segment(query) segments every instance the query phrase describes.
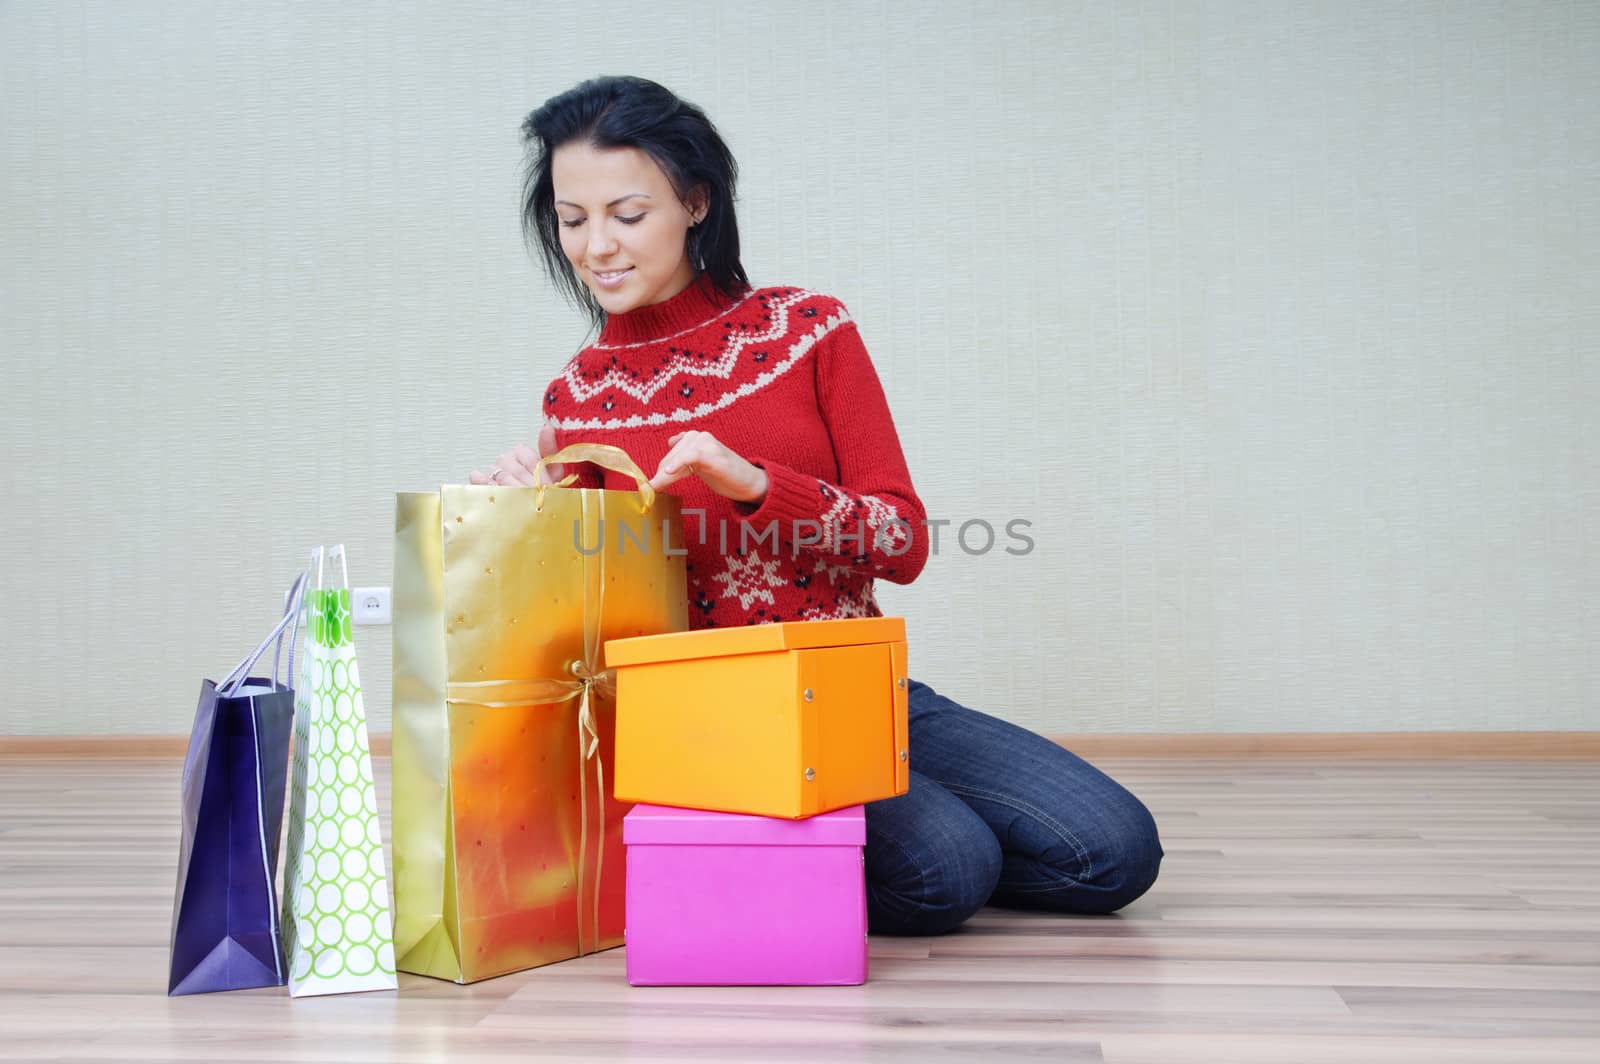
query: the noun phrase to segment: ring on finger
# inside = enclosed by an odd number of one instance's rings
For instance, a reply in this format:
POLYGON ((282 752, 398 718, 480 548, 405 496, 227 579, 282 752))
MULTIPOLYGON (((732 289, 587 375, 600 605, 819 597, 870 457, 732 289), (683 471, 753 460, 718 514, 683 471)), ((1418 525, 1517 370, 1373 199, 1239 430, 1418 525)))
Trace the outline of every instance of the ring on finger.
POLYGON ((495 467, 489 474, 489 480, 497 482, 499 477, 503 472, 503 468, 499 467, 495 467))

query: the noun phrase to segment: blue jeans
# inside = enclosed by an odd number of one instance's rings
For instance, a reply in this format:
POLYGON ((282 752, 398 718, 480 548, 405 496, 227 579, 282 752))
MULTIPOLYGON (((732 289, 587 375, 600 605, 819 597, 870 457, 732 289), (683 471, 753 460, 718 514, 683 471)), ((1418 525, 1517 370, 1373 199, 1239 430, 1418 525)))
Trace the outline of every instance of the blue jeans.
POLYGON ((1144 894, 1155 880, 1163 853, 1153 817, 1136 797, 1083 760, 1037 734, 962 706, 913 679, 909 686, 910 775, 907 794, 866 805, 866 873, 869 927, 873 933, 935 935, 954 929, 986 904, 1076 913, 1110 913, 1144 894))

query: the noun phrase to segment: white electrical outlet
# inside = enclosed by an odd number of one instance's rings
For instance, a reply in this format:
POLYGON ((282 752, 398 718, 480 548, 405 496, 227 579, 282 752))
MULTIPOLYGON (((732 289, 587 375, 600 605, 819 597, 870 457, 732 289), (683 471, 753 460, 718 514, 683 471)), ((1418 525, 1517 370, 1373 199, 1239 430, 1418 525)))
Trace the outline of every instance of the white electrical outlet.
POLYGON ((354 625, 386 625, 392 623, 391 589, 387 587, 367 587, 351 589, 351 599, 354 625))

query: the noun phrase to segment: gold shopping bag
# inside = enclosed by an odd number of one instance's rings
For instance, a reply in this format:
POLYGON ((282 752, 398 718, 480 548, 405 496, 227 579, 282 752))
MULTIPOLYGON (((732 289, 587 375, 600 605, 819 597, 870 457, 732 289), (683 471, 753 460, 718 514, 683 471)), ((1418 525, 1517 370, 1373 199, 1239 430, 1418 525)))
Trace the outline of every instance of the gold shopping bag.
POLYGON ((680 499, 653 493, 646 476, 619 448, 575 443, 544 462, 588 461, 635 477, 639 491, 617 491, 548 487, 444 486, 438 492, 397 494, 394 596, 392 819, 396 958, 399 970, 466 983, 621 945, 624 916, 623 818, 629 807, 610 798, 616 691, 602 660, 604 640, 687 629, 687 601, 680 499))

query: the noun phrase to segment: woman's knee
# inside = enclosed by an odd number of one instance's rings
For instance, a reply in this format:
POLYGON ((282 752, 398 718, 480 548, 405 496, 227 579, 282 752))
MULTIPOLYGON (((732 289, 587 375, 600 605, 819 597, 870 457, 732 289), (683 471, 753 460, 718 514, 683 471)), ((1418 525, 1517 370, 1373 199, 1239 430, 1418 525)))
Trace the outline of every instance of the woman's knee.
POLYGON ((1031 817, 1018 816, 1013 825, 1017 846, 1007 853, 1002 879, 994 894, 997 905, 1088 914, 1106 914, 1122 908, 1147 892, 1156 880, 1163 854, 1155 822, 1145 805, 1119 786, 1103 786, 1089 810, 1079 807, 1070 816, 1038 810, 1031 817))
POLYGON ((953 930, 987 904, 1001 875, 1002 856, 998 840, 980 819, 962 807, 948 816, 920 818, 915 831, 895 831, 896 824, 875 824, 869 815, 866 862, 869 928, 874 933, 910 935, 937 935, 953 930))
POLYGON ((1092 837, 1087 873, 1082 882, 1085 890, 1073 892, 1073 908, 1079 912, 1108 913, 1121 909, 1146 893, 1156 881, 1164 854, 1155 820, 1145 805, 1131 794, 1124 792, 1124 798, 1101 809, 1102 819, 1092 837))
POLYGON ((867 878, 869 930, 875 933, 907 935, 937 935, 947 933, 964 923, 988 902, 1000 877, 1001 855, 998 842, 989 834, 986 841, 975 840, 967 849, 919 859, 915 874, 891 879, 867 878))

